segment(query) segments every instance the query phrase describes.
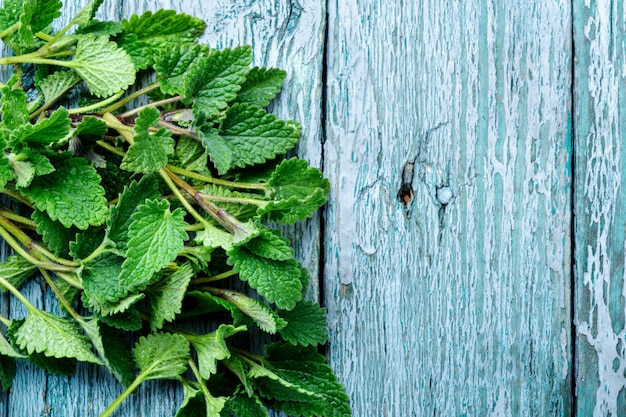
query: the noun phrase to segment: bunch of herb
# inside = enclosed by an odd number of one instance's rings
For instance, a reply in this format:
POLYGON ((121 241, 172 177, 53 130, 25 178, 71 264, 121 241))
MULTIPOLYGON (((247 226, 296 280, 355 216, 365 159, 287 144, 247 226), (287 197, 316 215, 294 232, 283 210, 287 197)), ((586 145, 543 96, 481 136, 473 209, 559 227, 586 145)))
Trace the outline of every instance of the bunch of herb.
POLYGON ((289 224, 309 218, 326 200, 330 185, 320 172, 301 159, 284 157, 299 142, 300 128, 296 122, 279 120, 265 109, 281 88, 286 72, 272 68, 252 68, 250 47, 216 50, 197 42, 206 23, 185 14, 161 10, 118 22, 98 21, 94 16, 102 0, 91 0, 60 32, 50 31, 63 6, 59 0, 6 0, 0 12, 0 38, 16 54, 0 58, 0 64, 11 67, 13 75, 1 85, 0 185, 7 204, 0 206, 0 236, 15 252, 0 264, 0 287, 24 305, 28 313, 25 318, 0 318, 7 328, 6 337, 0 336, 0 383, 8 390, 16 371, 15 360, 26 360, 48 371, 70 376, 80 360, 107 367, 126 389, 101 415, 108 417, 141 382, 153 379, 175 379, 184 386, 184 400, 176 416, 267 416, 267 407, 303 416, 350 416, 347 397, 317 348, 327 340, 326 310, 302 297, 310 276, 295 258, 289 241, 272 224, 289 224), (63 315, 37 309, 19 290, 33 276, 42 277, 56 295, 63 315), (263 355, 247 350, 241 334, 255 330, 272 335, 263 355), (67 96, 79 91, 85 93, 74 107, 67 96), (191 331, 193 322, 204 323, 205 332, 191 331), (135 106, 140 97, 149 104, 135 106))

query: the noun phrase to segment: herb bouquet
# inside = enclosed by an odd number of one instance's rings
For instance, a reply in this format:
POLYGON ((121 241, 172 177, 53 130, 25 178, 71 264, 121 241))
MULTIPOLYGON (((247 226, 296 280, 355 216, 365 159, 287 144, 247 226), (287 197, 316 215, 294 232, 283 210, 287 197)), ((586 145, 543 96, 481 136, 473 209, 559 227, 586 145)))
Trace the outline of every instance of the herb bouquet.
POLYGON ((0 264, 0 288, 11 293, 29 311, 25 318, 0 318, 7 328, 6 337, 0 336, 0 383, 8 390, 16 371, 15 361, 25 359, 47 371, 70 376, 80 361, 106 366, 126 389, 101 415, 108 416, 142 382, 152 379, 176 379, 184 386, 184 400, 176 416, 268 416, 266 407, 304 416, 350 416, 346 394, 316 348, 327 340, 326 310, 301 298, 309 278, 306 270, 296 261, 289 241, 268 224, 289 224, 306 219, 326 201, 330 183, 304 160, 283 157, 300 139, 300 127, 296 122, 278 120, 264 109, 280 90, 286 72, 272 68, 252 68, 250 47, 215 50, 197 42, 205 27, 203 20, 165 9, 117 22, 95 20, 94 16, 102 1, 92 0, 58 33, 49 29, 63 7, 59 0, 6 0, 0 12, 0 38, 16 54, 0 58, 0 64, 13 66, 13 76, 1 84, 0 185, 8 204, 0 206, 0 236, 15 252, 0 264), (34 276, 41 276, 57 297, 63 315, 37 309, 20 291, 20 286, 34 276), (263 355, 248 350, 244 334, 257 328, 273 336, 263 355), (78 90, 86 92, 75 107, 68 98, 78 90), (149 103, 137 107, 138 97, 149 103), (138 79, 154 80, 141 86, 138 79))

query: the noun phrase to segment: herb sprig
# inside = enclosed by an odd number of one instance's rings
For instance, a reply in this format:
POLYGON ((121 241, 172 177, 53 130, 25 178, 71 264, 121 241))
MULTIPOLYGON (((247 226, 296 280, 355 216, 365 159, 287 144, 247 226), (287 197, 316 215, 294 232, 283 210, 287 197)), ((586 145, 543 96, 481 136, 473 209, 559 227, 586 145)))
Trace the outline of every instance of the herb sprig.
POLYGON ((175 379, 183 385, 185 398, 176 416, 267 416, 267 407, 303 416, 350 416, 348 399, 317 347, 327 341, 326 310, 302 297, 310 277, 294 256, 290 243, 272 224, 289 224, 309 218, 326 200, 330 185, 319 170, 296 158, 284 158, 300 139, 300 125, 278 119, 264 109, 281 89, 286 73, 276 68, 251 68, 252 56, 250 47, 216 50, 197 42, 205 27, 204 21, 175 11, 159 10, 117 22, 95 20, 95 14, 103 0, 91 0, 61 31, 50 31, 63 6, 59 0, 6 0, 0 12, 0 39, 16 53, 0 58, 0 64, 13 66, 13 77, 0 84, 0 188, 11 203, 0 207, 0 236, 15 252, 0 264, 0 288, 11 293, 28 310, 25 318, 0 317, 7 330, 0 338, 0 384, 9 390, 19 360, 27 360, 49 372, 72 375, 79 360, 107 367, 126 389, 100 416, 109 416, 138 385, 150 379, 175 379), (52 289, 64 314, 59 316, 36 308, 19 290, 33 276, 41 276, 52 289), (275 336, 262 355, 248 351, 241 335, 256 329, 275 336), (209 324, 210 332, 200 333, 188 329, 194 320, 209 324), (68 95, 77 91, 85 93, 76 106, 69 105, 68 95), (146 97, 148 104, 136 106, 136 99, 146 97), (139 79, 153 79, 149 85, 139 85, 139 79))

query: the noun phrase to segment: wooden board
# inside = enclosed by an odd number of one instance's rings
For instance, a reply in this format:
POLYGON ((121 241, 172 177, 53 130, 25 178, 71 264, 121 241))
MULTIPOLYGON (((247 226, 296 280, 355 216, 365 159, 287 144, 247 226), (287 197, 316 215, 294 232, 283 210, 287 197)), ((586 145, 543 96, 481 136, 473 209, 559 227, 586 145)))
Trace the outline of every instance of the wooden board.
MULTIPOLYGON (((253 47, 254 65, 275 66, 287 70, 288 75, 283 92, 273 110, 279 117, 299 121, 303 132, 298 154, 315 166, 321 166, 321 143, 322 131, 321 114, 323 39, 325 27, 325 4, 320 1, 259 0, 252 2, 243 0, 206 2, 199 0, 167 1, 137 1, 105 0, 97 17, 104 20, 119 20, 132 14, 162 8, 174 9, 203 19, 209 23, 203 40, 213 47, 222 48, 248 44, 253 47)), ((33 416, 61 417, 72 416, 98 416, 122 391, 121 385, 102 368, 80 365, 78 375, 69 378, 49 375, 20 361, 17 377, 10 395, 0 396, 0 417, 33 416)), ((175 384, 148 382, 140 387, 135 395, 126 400, 115 414, 121 416, 172 416, 182 400, 182 389, 175 384)), ((296 255, 314 278, 309 293, 310 297, 319 297, 317 281, 319 262, 320 225, 318 216, 302 225, 287 230, 289 236, 296 244, 296 255)), ((55 310, 56 302, 51 292, 38 284, 32 284, 27 292, 28 299, 37 300, 37 306, 55 310)), ((63 13, 66 22, 87 0, 65 1, 63 13)), ((11 317, 25 317, 25 312, 16 302, 11 304, 11 317)), ((7 309, 7 297, 0 308, 7 309)))
POLYGON ((331 319, 330 362, 348 391, 356 416, 570 416, 572 365, 570 290, 571 96, 571 18, 569 2, 433 1, 331 0, 329 4, 324 168, 332 183, 331 196, 325 216, 324 291, 331 319))
POLYGON ((576 268, 576 311, 577 413, 581 416, 626 416, 626 280, 625 269, 626 229, 626 150, 623 145, 626 131, 626 32, 626 9, 623 2, 588 2, 576 1, 574 9, 575 71, 575 158, 576 268))

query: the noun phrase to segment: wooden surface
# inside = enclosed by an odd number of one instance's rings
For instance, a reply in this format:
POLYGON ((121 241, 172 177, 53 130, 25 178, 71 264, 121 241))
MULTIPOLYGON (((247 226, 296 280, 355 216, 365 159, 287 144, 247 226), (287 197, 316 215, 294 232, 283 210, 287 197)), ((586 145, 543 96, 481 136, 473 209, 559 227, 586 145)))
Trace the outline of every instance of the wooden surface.
MULTIPOLYGON (((106 0, 100 17, 117 19, 149 9, 172 8, 203 18, 209 23, 205 40, 217 48, 251 43, 257 64, 280 66, 289 72, 276 114, 302 122, 303 135, 298 154, 323 169, 331 182, 331 196, 323 215, 289 232, 304 265, 322 281, 310 289, 310 297, 321 297, 329 311, 330 340, 326 349, 329 359, 350 397, 355 417, 470 416, 626 416, 626 191, 626 151, 622 147, 626 116, 619 113, 626 99, 626 11, 622 1, 559 0, 518 2, 493 0, 450 1, 315 0, 143 1, 106 0)), ((43 416, 97 416, 122 389, 116 381, 98 368, 85 365, 74 378, 50 376, 21 362, 11 395, 1 395, 0 417, 43 416)), ((170 384, 147 383, 117 411, 119 416, 172 416, 183 395, 170 384)), ((52 294, 37 283, 30 286, 30 298, 52 309, 56 308, 52 294)), ((26 313, 5 297, 0 309, 11 309, 12 318, 26 313)), ((67 17, 86 1, 65 2, 67 17)))
POLYGON ((355 416, 569 416, 572 409, 571 384, 570 244, 571 140, 571 22, 568 2, 441 1, 397 2, 332 0, 329 7, 329 24, 325 174, 330 177, 332 198, 327 208, 324 289, 331 320, 330 360, 351 397, 355 416), (406 207, 397 199, 403 181, 412 182, 413 198, 406 207))
POLYGON ((626 152, 623 145, 626 129, 626 11, 623 2, 596 2, 585 4, 574 9, 576 52, 574 102, 576 126, 575 132, 576 166, 575 191, 576 213, 576 270, 576 316, 577 410, 579 416, 626 416, 626 277, 625 273, 626 221, 626 152))

